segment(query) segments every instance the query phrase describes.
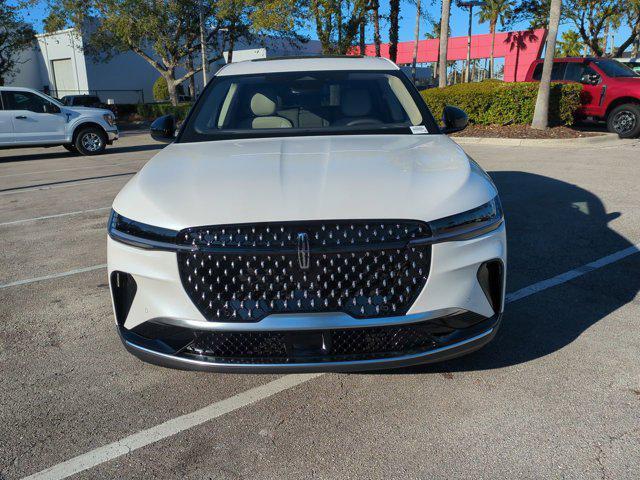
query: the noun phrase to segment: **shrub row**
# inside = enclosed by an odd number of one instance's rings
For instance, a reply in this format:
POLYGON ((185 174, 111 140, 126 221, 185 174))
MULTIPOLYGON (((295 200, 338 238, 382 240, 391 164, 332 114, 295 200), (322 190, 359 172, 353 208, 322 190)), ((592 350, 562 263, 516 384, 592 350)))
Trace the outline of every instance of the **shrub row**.
POLYGON ((176 118, 179 121, 183 120, 188 113, 191 107, 190 103, 179 104, 177 107, 169 103, 156 103, 154 104, 138 104, 136 112, 142 117, 151 120, 164 115, 173 114, 176 118))
MULTIPOLYGON (((451 105, 463 109, 469 117, 471 123, 485 125, 530 124, 533 117, 539 84, 535 82, 521 82, 509 83, 494 81, 484 81, 478 83, 458 84, 442 89, 434 88, 422 92, 423 97, 434 115, 438 119, 442 117, 442 112, 445 105, 451 105)), ((551 87, 549 115, 549 121, 551 125, 571 125, 574 120, 574 113, 580 105, 580 97, 583 85, 554 83, 551 87)))

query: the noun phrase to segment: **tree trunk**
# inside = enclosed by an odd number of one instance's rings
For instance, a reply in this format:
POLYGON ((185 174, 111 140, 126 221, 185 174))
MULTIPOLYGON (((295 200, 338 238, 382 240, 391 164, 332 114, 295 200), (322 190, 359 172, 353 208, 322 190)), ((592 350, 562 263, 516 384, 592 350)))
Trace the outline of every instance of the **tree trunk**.
POLYGON ((548 34, 546 42, 545 53, 542 76, 540 82, 536 103, 532 124, 532 128, 543 130, 548 127, 549 102, 551 77, 559 23, 562 5, 562 0, 551 0, 549 17, 548 34))
MULTIPOLYGON (((640 34, 635 40, 633 45, 632 56, 635 58, 637 58, 639 54, 640 50, 640 34)), ((2 84, 0 82, 0 84, 1 86, 2 84)))
POLYGON ((5 81, 3 76, 1 74, 0 77, 0 86, 4 86, 5 85, 5 81))
POLYGON ((229 45, 227 59, 227 63, 232 63, 233 55, 235 40, 235 33, 233 27, 230 27, 229 32, 228 30, 229 41, 229 45))
POLYGON ((447 86, 447 57, 448 43, 449 21, 451 0, 442 0, 442 13, 440 29, 439 50, 439 88, 443 88, 447 86))
POLYGON ((166 75, 165 78, 167 85, 169 96, 170 101, 173 106, 177 106, 178 104, 177 84, 174 79, 172 74, 171 76, 166 75))
POLYGON ((359 37, 360 55, 365 55, 366 46, 365 31, 366 21, 366 17, 367 16, 363 15, 360 22, 359 29, 359 37))
MULTIPOLYGON (((189 94, 193 100, 196 96, 195 78, 195 75, 192 75, 189 79, 189 94)), ((186 65, 188 72, 189 73, 193 71, 194 69, 193 57, 189 56, 187 59, 186 65)))
POLYGON ((397 60, 398 35, 399 23, 400 0, 390 0, 390 12, 389 17, 390 21, 389 36, 389 57, 395 64, 397 60))
POLYGON ((490 55, 489 64, 489 78, 494 78, 494 57, 495 47, 496 27, 496 23, 492 21, 490 24, 490 33, 492 38, 491 43, 490 55))
POLYGON ((378 0, 374 0, 373 5, 373 9, 374 35, 375 53, 376 57, 381 57, 381 46, 380 29, 379 8, 379 4, 378 0))
POLYGON ((604 34, 603 55, 603 56, 607 56, 608 44, 610 24, 608 20, 605 24, 604 34))
POLYGON ((412 78, 415 85, 417 75, 416 68, 418 52, 419 42, 420 19, 421 17, 421 0, 417 0, 416 5, 416 19, 414 31, 414 44, 412 64, 412 78))

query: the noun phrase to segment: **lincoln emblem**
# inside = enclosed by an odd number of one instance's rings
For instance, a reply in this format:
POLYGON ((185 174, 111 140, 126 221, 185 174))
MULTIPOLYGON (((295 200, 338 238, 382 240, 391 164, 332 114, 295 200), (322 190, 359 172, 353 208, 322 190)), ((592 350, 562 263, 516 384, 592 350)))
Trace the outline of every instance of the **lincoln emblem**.
POLYGON ((297 237, 297 248, 298 260, 300 268, 304 270, 308 269, 310 265, 310 250, 308 234, 306 233, 299 233, 297 237))

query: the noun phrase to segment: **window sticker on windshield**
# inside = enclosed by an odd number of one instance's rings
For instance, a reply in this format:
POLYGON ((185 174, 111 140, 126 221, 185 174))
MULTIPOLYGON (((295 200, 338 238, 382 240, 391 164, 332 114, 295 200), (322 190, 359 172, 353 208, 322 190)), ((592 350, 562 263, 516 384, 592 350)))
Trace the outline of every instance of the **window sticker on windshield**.
POLYGON ((423 125, 419 125, 415 126, 410 126, 410 128, 413 134, 424 134, 428 133, 427 128, 423 125))

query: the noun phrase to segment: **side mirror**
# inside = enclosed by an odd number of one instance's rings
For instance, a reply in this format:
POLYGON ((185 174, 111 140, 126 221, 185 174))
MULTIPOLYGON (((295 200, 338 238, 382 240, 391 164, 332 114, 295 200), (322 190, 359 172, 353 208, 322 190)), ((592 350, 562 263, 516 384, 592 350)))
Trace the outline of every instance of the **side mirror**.
POLYGON ((151 137, 155 140, 167 143, 169 143, 175 140, 175 135, 176 123, 174 115, 165 115, 154 120, 150 128, 151 137))
POLYGON ((600 81, 600 75, 596 74, 583 74, 581 78, 580 83, 591 85, 597 85, 600 81))
POLYGON ((56 114, 61 112, 61 109, 56 105, 52 103, 45 103, 44 106, 44 111, 45 113, 56 114))
POLYGON ((450 106, 445 106, 442 120, 444 125, 441 129, 442 133, 448 134, 464 130, 468 125, 469 122, 467 114, 462 110, 456 107, 450 106))

